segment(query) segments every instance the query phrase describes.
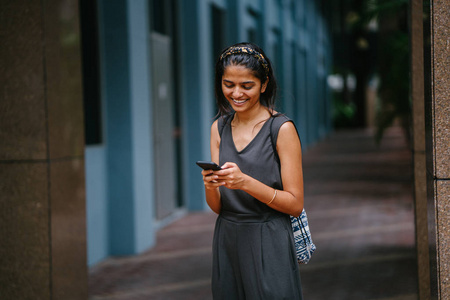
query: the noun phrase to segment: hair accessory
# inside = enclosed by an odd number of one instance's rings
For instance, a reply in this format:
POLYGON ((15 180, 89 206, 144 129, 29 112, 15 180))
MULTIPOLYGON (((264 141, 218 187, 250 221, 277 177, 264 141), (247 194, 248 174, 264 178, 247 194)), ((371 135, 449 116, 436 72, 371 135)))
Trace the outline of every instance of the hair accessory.
POLYGON ((257 58, 265 70, 268 75, 269 71, 269 66, 266 60, 262 54, 255 50, 251 48, 242 46, 237 46, 235 47, 231 47, 224 52, 220 57, 220 60, 222 60, 226 57, 233 54, 242 54, 242 53, 251 55, 256 58, 257 58))

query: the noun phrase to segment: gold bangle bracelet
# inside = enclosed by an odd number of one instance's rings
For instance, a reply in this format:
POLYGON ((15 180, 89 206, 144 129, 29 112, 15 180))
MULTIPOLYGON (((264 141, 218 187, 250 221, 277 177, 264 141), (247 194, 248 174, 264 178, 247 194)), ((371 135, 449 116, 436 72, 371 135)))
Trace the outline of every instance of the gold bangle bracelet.
POLYGON ((277 194, 277 191, 278 190, 274 189, 274 194, 271 200, 265 204, 267 205, 271 204, 274 200, 277 194))

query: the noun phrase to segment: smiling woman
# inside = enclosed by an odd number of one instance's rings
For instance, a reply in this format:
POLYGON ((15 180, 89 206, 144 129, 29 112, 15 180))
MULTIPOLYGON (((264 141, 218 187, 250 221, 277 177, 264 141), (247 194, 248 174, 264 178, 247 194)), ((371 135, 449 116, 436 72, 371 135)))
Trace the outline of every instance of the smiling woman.
POLYGON ((261 49, 256 45, 248 43, 241 43, 228 48, 224 50, 216 64, 215 75, 215 93, 220 114, 225 115, 233 111, 232 107, 227 96, 227 89, 238 83, 242 86, 243 90, 252 88, 252 81, 255 84, 259 83, 264 89, 259 88, 260 98, 260 103, 268 109, 272 114, 274 109, 277 90, 277 85, 272 66, 270 61, 261 49), (234 82, 229 76, 239 76, 240 82, 234 82), (229 67, 238 67, 236 69, 229 67), (232 80, 227 83, 226 80, 232 80))
POLYGON ((220 56, 216 65, 215 89, 219 110, 220 118, 211 125, 211 160, 221 166, 221 171, 206 170, 202 171, 207 203, 213 211, 218 214, 213 243, 213 264, 212 287, 214 299, 302 299, 302 293, 298 266, 295 254, 294 243, 290 221, 290 215, 298 216, 303 208, 303 180, 300 141, 293 121, 274 110, 277 85, 270 61, 260 47, 250 43, 241 43, 225 49, 220 56))
POLYGON ((267 81, 262 84, 260 80, 255 76, 253 75, 252 71, 243 66, 235 66, 231 65, 225 69, 222 82, 222 90, 224 95, 230 104, 234 111, 240 110, 252 107, 256 104, 259 104, 260 95, 264 92, 267 86, 267 81))

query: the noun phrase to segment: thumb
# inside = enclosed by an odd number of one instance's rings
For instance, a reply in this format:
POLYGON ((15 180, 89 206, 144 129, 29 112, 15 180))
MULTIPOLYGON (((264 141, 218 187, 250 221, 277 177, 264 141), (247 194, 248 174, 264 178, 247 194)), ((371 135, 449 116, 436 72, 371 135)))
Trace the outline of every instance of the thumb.
POLYGON ((236 166, 236 164, 231 162, 227 162, 220 168, 225 169, 231 168, 235 166, 236 166))

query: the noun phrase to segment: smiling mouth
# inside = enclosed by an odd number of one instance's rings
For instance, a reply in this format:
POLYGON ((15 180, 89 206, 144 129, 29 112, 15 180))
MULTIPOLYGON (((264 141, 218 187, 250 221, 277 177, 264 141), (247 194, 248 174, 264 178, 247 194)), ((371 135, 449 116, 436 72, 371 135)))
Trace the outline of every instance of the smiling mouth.
POLYGON ((242 104, 248 101, 248 99, 240 100, 232 99, 232 101, 236 104, 242 104))

